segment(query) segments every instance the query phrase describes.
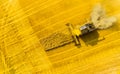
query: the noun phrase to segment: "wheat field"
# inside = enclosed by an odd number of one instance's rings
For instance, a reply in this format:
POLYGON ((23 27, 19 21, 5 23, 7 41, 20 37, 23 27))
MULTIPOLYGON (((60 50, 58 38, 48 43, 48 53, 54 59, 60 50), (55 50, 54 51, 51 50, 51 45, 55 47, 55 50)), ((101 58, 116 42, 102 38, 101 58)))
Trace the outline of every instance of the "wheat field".
POLYGON ((119 23, 120 17, 120 12, 119 8, 120 4, 120 0, 0 0, 0 74, 120 74, 120 42, 120 21, 119 23), (80 25, 85 24, 86 20, 90 18, 90 14, 93 8, 97 3, 100 3, 106 10, 107 15, 110 16, 114 16, 117 18, 117 22, 113 26, 108 29, 104 30, 98 30, 84 36, 80 37, 80 41, 81 45, 80 47, 76 47, 74 43, 74 42, 58 48, 52 49, 54 50, 45 51, 45 49, 41 43, 39 42, 44 38, 45 38, 54 33, 57 32, 68 34, 69 34, 68 28, 67 28, 65 24, 67 23, 71 23, 75 25, 79 24, 80 25))

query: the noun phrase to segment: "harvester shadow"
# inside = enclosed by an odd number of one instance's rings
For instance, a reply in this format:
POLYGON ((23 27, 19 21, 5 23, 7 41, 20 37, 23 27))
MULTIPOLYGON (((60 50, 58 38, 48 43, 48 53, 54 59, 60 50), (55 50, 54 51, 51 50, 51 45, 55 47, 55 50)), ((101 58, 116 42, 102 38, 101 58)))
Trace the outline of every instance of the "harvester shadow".
MULTIPOLYGON (((80 36, 83 41, 84 41, 87 46, 89 45, 94 46, 95 45, 100 41, 102 41, 98 39, 99 37, 99 32, 98 34, 97 30, 94 31, 84 35, 80 36)), ((103 40, 104 40, 104 39, 103 38, 103 40)))

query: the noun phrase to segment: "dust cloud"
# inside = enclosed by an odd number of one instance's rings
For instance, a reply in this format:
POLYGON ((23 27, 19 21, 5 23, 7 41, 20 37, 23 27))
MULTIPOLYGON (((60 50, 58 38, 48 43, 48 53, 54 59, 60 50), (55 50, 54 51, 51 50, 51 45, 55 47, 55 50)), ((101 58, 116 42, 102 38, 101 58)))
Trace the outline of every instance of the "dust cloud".
POLYGON ((112 24, 113 26, 116 21, 117 21, 115 17, 111 16, 112 17, 107 17, 106 15, 105 8, 104 10, 100 4, 97 4, 93 9, 91 15, 91 22, 93 22, 94 26, 98 29, 106 29, 112 26, 112 24))

